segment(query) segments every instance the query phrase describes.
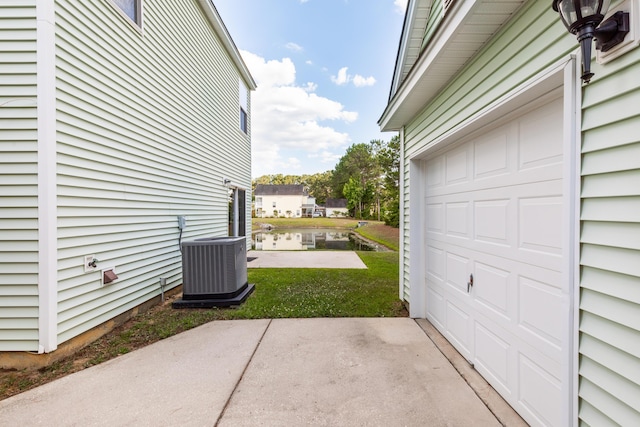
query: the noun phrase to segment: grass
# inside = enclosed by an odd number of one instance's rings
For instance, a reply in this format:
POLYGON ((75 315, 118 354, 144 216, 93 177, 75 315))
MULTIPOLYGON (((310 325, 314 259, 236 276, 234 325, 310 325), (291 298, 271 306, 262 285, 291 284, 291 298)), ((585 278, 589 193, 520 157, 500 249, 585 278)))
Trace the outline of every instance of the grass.
POLYGON ((40 370, 0 372, 0 400, 105 361, 214 320, 273 318, 344 317, 403 317, 408 315, 398 296, 398 252, 357 252, 367 266, 368 270, 334 269, 248 269, 249 282, 255 284, 256 289, 243 305, 235 309, 172 309, 169 300, 137 316, 71 356, 40 370))
POLYGON ((354 228, 358 225, 358 220, 349 218, 333 218, 319 217, 317 218, 252 218, 252 226, 254 230, 259 230, 261 224, 269 224, 277 228, 354 228))
POLYGON ((256 298, 250 298, 246 303, 236 310, 228 312, 226 318, 236 319, 332 317, 395 317, 407 315, 397 295, 398 273, 398 261, 396 252, 359 252, 360 256, 367 266, 368 270, 340 269, 249 269, 249 281, 256 284, 256 298))

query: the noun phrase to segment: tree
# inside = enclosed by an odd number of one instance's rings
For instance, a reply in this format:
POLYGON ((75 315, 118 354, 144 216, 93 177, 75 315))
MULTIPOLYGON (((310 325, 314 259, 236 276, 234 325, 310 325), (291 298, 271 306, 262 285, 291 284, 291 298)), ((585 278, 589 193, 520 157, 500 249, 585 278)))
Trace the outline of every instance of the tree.
POLYGON ((382 142, 377 146, 375 151, 377 160, 382 172, 382 216, 386 224, 395 227, 399 227, 400 214, 399 209, 399 194, 400 188, 399 184, 400 156, 400 138, 396 135, 387 143, 382 142))
POLYGON ((365 197, 366 190, 361 184, 358 180, 351 177, 348 182, 344 186, 342 191, 347 200, 349 210, 354 210, 354 217, 362 219, 363 198, 365 197))
POLYGON ((352 197, 356 188, 354 183, 347 185, 351 179, 355 180, 359 189, 358 204, 358 210, 357 214, 364 218, 369 218, 376 210, 374 205, 377 185, 380 178, 380 168, 373 154, 373 145, 361 143, 359 144, 354 144, 347 149, 345 154, 339 161, 335 168, 333 175, 333 184, 332 186, 334 197, 339 198, 343 197, 350 199, 345 192, 345 188, 349 189, 352 197))

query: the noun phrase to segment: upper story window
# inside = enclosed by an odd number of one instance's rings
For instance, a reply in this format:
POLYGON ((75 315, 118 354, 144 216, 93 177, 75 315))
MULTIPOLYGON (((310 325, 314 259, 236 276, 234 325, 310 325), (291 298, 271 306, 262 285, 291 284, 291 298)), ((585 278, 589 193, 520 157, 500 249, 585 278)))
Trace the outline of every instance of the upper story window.
POLYGON ((122 10, 124 14, 128 16, 137 26, 141 27, 142 23, 142 0, 111 0, 118 8, 122 10))
POLYGON ((239 98, 240 120, 240 128, 245 134, 248 133, 248 90, 246 86, 243 81, 239 78, 239 98))
POLYGON ((240 110, 240 128, 245 134, 248 133, 247 122, 247 114, 241 107, 240 110))

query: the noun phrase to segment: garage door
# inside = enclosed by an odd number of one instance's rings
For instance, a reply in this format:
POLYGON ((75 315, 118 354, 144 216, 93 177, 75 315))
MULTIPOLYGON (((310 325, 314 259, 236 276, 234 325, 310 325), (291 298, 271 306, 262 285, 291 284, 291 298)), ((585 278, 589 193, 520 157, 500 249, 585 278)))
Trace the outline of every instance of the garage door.
POLYGON ((563 406, 567 405, 566 370, 570 359, 568 347, 570 322, 569 285, 562 282, 563 260, 563 210, 566 200, 563 196, 562 99, 556 100, 434 155, 426 161, 426 196, 425 200, 427 313, 429 319, 529 423, 536 425, 563 425, 563 406))

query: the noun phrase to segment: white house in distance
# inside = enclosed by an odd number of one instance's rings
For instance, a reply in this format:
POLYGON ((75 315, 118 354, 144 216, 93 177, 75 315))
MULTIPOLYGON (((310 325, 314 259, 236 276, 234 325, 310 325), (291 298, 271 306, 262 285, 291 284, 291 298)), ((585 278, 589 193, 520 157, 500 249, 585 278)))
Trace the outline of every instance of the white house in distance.
POLYGON ((119 320, 161 295, 160 278, 166 279, 165 292, 181 284, 180 240, 232 234, 250 236, 251 141, 250 92, 256 86, 211 0, 161 1, 157 0, 41 0, 0 3, 0 151, 0 359, 0 367, 34 365, 64 355, 64 350, 102 335, 117 316, 119 320))
POLYGON ((296 218, 303 217, 311 217, 315 209, 315 198, 308 195, 307 191, 303 185, 277 185, 257 184, 255 190, 255 216, 259 218, 280 217, 296 218))
POLYGON ((429 319, 531 426, 640 425, 640 78, 640 1, 613 1, 607 18, 616 12, 629 12, 630 32, 623 36, 623 42, 607 51, 596 51, 590 69, 596 74, 588 85, 581 82, 583 58, 576 37, 568 32, 550 1, 479 1, 409 0, 389 101, 379 123, 383 131, 399 131, 401 140, 401 254, 400 297, 410 303, 410 316, 429 319))
POLYGON ((349 215, 347 204, 347 199, 332 199, 328 198, 326 201, 325 206, 326 217, 345 217, 349 215))

